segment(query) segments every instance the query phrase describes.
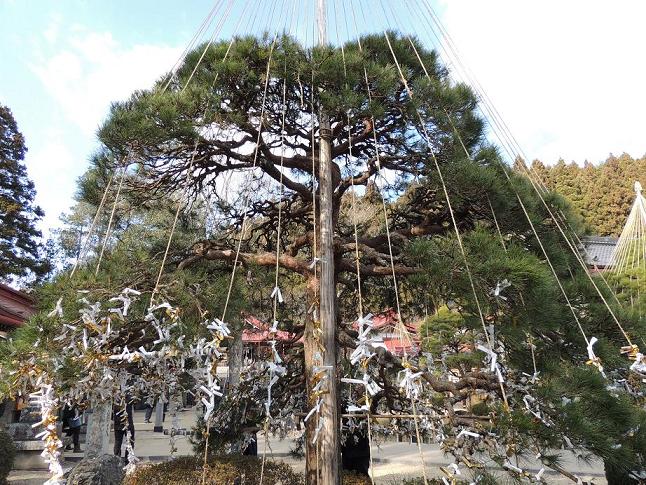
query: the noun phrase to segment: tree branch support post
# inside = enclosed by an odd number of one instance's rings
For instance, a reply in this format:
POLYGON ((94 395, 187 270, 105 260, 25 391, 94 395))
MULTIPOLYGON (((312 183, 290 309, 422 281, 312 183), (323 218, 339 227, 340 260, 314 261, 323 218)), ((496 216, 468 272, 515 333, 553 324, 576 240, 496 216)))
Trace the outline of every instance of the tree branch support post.
POLYGON ((92 411, 89 415, 87 427, 86 444, 84 458, 93 458, 110 453, 109 438, 110 440, 110 429, 112 414, 112 402, 109 400, 101 401, 98 397, 92 400, 92 411))
POLYGON ((157 400, 156 404, 155 413, 155 418, 153 432, 163 432, 164 404, 160 396, 157 400))

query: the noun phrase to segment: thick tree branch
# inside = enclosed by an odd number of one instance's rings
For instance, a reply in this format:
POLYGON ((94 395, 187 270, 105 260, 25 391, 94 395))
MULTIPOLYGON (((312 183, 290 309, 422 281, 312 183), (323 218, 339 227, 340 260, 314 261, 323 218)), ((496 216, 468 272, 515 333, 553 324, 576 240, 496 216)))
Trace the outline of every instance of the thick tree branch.
MULTIPOLYGON (((479 372, 471 372, 465 375, 456 382, 436 378, 432 373, 424 371, 422 376, 427 383, 432 387, 434 391, 444 393, 451 393, 453 402, 457 402, 466 399, 473 393, 473 389, 481 389, 495 392, 499 392, 499 384, 496 375, 479 372)), ((404 368, 402 361, 396 356, 382 348, 377 348, 377 352, 380 362, 388 366, 395 366, 399 368, 404 368)))
MULTIPOLYGON (((235 262, 236 252, 232 249, 224 249, 217 247, 215 243, 210 241, 202 241, 192 245, 192 255, 180 262, 179 269, 185 268, 194 264, 203 259, 235 262)), ((302 275, 309 275, 313 273, 310 262, 284 252, 278 259, 279 266, 302 275)), ((253 253, 240 251, 238 261, 243 264, 253 264, 271 267, 276 265, 276 254, 272 252, 259 252, 253 253)), ((360 264, 361 275, 368 276, 387 276, 392 274, 393 268, 388 264, 381 265, 375 264, 370 265, 360 264)), ((352 259, 337 258, 337 272, 356 272, 356 264, 352 259)), ((396 264, 394 270, 396 275, 405 275, 418 274, 423 269, 396 264)))
MULTIPOLYGON (((229 249, 219 249, 213 246, 209 241, 196 243, 193 247, 193 255, 183 260, 179 265, 179 269, 187 267, 202 259, 226 261, 233 263, 236 259, 236 251, 229 249)), ((250 253, 246 252, 240 252, 238 256, 238 261, 243 264, 255 264, 261 266, 276 266, 276 254, 267 252, 250 253)), ((284 254, 277 259, 280 267, 305 275, 310 273, 309 262, 284 254)))

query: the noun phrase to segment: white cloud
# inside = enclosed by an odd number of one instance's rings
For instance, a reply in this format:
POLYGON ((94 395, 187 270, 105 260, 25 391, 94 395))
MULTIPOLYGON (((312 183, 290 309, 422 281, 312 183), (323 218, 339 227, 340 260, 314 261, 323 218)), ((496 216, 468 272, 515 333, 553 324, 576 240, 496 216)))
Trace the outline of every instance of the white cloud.
POLYGON ((34 181, 37 192, 36 202, 45 210, 46 215, 40 225, 44 230, 59 226, 59 216, 72 205, 77 179, 87 168, 87 160, 93 145, 95 132, 107 114, 111 102, 127 98, 134 90, 147 88, 173 65, 182 49, 167 46, 142 44, 126 47, 117 42, 109 32, 91 32, 76 23, 64 31, 60 29, 60 19, 54 16, 48 28, 35 43, 34 55, 29 65, 32 71, 42 83, 44 91, 58 110, 49 108, 43 112, 39 130, 32 132, 29 141, 30 148, 26 160, 30 176, 34 181))
POLYGON ((610 3, 599 0, 545 0, 541 2, 520 2, 516 0, 442 0, 445 11, 444 23, 461 52, 465 63, 475 73, 529 157, 553 163, 560 157, 582 163, 584 159, 596 162, 605 159, 610 152, 617 154, 625 151, 634 156, 642 156, 646 151, 643 114, 646 110, 646 96, 642 96, 646 69, 643 59, 644 46, 642 22, 646 15, 646 2, 619 0, 610 3))
POLYGON ((50 22, 47 28, 43 33, 46 40, 51 44, 55 44, 59 37, 62 20, 62 16, 58 13, 54 13, 51 18, 50 22))
POLYGON ((111 102, 127 98, 135 90, 150 87, 156 79, 171 67, 181 51, 179 48, 160 45, 150 45, 142 44, 126 47, 119 44, 109 32, 90 32, 76 28, 66 41, 63 49, 37 63, 32 63, 31 67, 53 99, 59 104, 63 113, 87 135, 93 134, 104 118, 111 102))
POLYGON ((34 182, 37 190, 36 202, 45 212, 45 216, 40 225, 43 228, 48 229, 59 225, 59 216, 70 207, 76 187, 76 178, 82 173, 86 158, 79 159, 75 156, 67 145, 61 141, 62 135, 60 130, 55 129, 49 131, 33 150, 28 151, 26 160, 28 164, 30 177, 34 182))

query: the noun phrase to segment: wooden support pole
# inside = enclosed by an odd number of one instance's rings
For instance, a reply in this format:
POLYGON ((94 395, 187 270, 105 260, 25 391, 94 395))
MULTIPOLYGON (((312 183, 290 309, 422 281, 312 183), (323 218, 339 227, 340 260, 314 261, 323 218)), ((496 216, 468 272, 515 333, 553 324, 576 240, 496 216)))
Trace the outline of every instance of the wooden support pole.
MULTIPOLYGON (((319 461, 320 485, 340 485, 339 462, 339 435, 338 388, 336 368, 337 362, 336 333, 336 283, 334 254, 333 189, 331 149, 331 130, 329 116, 321 109, 319 128, 320 135, 319 154, 319 167, 320 209, 319 213, 321 274, 320 285, 320 319, 324 351, 323 362, 328 371, 327 393, 323 395, 323 404, 320 415, 324 421, 318 438, 321 444, 319 461)), ((318 45, 323 46, 327 44, 326 0, 317 0, 318 45)))

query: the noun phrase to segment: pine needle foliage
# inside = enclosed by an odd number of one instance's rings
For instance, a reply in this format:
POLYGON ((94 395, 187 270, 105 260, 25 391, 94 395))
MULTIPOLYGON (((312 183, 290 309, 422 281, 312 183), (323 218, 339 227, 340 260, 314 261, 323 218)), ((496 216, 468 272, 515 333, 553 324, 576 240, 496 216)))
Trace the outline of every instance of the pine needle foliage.
POLYGON ((41 277, 48 273, 50 269, 47 261, 42 259, 44 251, 40 241, 41 234, 36 225, 44 214, 41 208, 34 204, 35 192, 34 184, 28 177, 24 160, 27 149, 24 137, 20 131, 9 107, 0 105, 0 280, 32 276, 41 277))

